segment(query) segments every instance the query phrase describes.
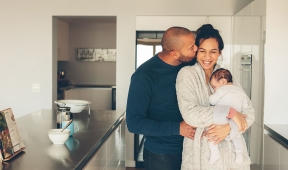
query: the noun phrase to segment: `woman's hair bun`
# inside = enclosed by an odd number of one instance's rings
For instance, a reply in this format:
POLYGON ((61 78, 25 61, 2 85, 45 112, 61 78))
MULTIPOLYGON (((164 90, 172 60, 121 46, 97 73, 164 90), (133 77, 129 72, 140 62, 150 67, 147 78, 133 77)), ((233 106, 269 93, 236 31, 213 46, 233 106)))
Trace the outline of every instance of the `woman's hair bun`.
POLYGON ((205 24, 201 26, 200 29, 214 29, 214 27, 210 24, 205 24))
POLYGON ((220 51, 223 50, 224 46, 224 43, 222 38, 221 35, 220 35, 218 30, 214 28, 211 24, 205 24, 201 26, 201 27, 197 29, 196 36, 195 44, 199 47, 200 46, 200 42, 203 40, 210 39, 208 38, 213 38, 217 40, 218 44, 218 48, 220 51))
POLYGON ((213 26, 210 24, 206 24, 202 25, 197 31, 197 35, 198 34, 202 31, 202 32, 207 31, 215 30, 213 26))

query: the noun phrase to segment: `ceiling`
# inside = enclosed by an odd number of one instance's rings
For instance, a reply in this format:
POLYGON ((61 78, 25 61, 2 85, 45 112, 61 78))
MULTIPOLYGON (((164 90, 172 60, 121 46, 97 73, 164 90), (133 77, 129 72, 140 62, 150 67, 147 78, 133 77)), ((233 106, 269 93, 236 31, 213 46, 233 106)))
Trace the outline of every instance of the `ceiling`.
POLYGON ((116 16, 88 16, 82 17, 84 16, 79 17, 71 16, 66 16, 64 17, 58 17, 59 20, 69 23, 73 24, 73 23, 77 24, 78 23, 116 23, 116 16))
POLYGON ((234 8, 234 15, 240 11, 246 6, 252 2, 253 1, 255 0, 231 0, 234 7, 233 10, 234 8))
MULTIPOLYGON (((146 1, 135 1, 134 8, 130 10, 136 11, 136 15, 147 15, 147 9, 152 12, 151 14, 153 15, 153 11, 166 11, 163 13, 169 13, 169 15, 187 15, 191 16, 193 15, 197 16, 202 15, 211 15, 215 16, 220 15, 234 15, 240 11, 254 0, 186 0, 170 1, 168 5, 166 0, 154 0, 155 5, 151 6, 151 3, 147 3, 146 1)), ((116 23, 116 16, 78 16, 59 16, 58 19, 68 23, 108 23, 116 23)), ((256 0, 261 1, 263 0, 256 0)))

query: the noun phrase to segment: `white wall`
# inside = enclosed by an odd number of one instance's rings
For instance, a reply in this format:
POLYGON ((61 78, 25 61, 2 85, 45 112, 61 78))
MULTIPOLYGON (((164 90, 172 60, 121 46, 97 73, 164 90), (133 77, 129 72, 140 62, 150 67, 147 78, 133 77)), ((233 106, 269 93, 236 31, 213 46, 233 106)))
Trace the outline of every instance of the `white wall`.
POLYGON ((287 53, 288 45, 287 41, 288 39, 287 29, 288 25, 288 12, 287 8, 288 4, 288 1, 284 0, 267 0, 266 32, 266 43, 265 66, 265 91, 264 124, 288 124, 287 101, 288 88, 286 86, 288 83, 288 69, 287 65, 288 61, 287 53))
POLYGON ((57 25, 57 47, 58 61, 64 61, 68 60, 68 55, 69 49, 68 51, 69 45, 69 24, 60 20, 58 20, 57 25))
POLYGON ((136 16, 136 30, 139 31, 143 31, 148 30, 148 31, 152 30, 159 31, 164 31, 168 28, 174 26, 180 26, 185 27, 193 31, 196 31, 202 24, 207 23, 208 17, 206 16, 155 16, 151 15, 153 16, 136 16), (150 24, 152 23, 158 23, 156 24, 150 24))
POLYGON ((116 62, 81 62, 77 60, 77 48, 101 48, 116 49, 116 20, 113 22, 104 22, 104 19, 103 22, 89 23, 69 23, 69 61, 58 62, 58 70, 63 70, 67 71, 67 75, 65 78, 69 80, 73 84, 112 85, 116 85, 116 62))

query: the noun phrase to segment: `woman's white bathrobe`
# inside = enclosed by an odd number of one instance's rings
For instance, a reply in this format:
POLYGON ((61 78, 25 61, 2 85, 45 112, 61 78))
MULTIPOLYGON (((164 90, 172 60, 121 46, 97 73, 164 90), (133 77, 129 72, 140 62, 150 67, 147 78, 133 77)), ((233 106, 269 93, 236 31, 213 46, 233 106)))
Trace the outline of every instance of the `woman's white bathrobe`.
MULTIPOLYGON (((247 152, 247 148, 244 152, 244 160, 242 165, 237 165, 235 162, 235 156, 234 147, 231 141, 237 132, 230 132, 226 139, 219 143, 219 147, 221 155, 221 158, 212 165, 209 164, 210 150, 206 139, 200 139, 205 128, 213 124, 217 124, 218 117, 214 115, 228 115, 230 109, 229 106, 218 105, 214 106, 210 106, 209 101, 209 95, 212 94, 213 90, 206 82, 205 74, 200 64, 197 63, 193 66, 187 66, 182 68, 179 72, 177 77, 176 86, 179 109, 180 109, 183 118, 186 123, 197 128, 194 140, 188 138, 184 138, 182 157, 182 164, 181 169, 184 170, 246 170, 250 169, 250 159, 247 152)), ((246 120, 249 127, 251 126, 254 121, 254 110, 251 101, 247 96, 248 104, 248 108, 241 113, 247 114, 246 120)), ((237 86, 241 87, 234 78, 232 83, 237 86)), ((237 126, 233 121, 229 121, 230 126, 237 126)), ((246 147, 245 141, 242 135, 243 144, 245 149, 246 147)), ((218 69, 220 65, 216 65, 214 70, 218 69)))

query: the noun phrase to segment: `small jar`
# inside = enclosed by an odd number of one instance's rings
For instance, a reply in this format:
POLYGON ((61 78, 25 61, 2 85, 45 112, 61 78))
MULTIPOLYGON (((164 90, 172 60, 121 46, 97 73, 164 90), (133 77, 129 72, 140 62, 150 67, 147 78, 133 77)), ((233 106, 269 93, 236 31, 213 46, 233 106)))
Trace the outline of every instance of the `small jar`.
POLYGON ((69 121, 71 116, 70 115, 70 107, 58 107, 57 110, 57 129, 61 129, 63 128, 62 126, 62 122, 67 120, 69 121))

